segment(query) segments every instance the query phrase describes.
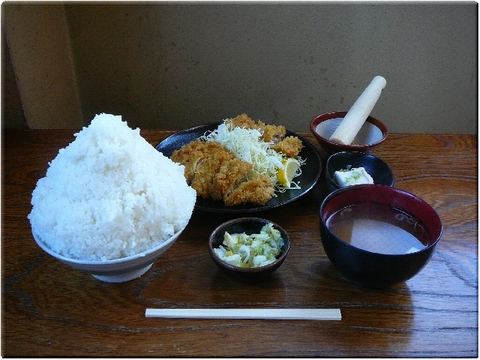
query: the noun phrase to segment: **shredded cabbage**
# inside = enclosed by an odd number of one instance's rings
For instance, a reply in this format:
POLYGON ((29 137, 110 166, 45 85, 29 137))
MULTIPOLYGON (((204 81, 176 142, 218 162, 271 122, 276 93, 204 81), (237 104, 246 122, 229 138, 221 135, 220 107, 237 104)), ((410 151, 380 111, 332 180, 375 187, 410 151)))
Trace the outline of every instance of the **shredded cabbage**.
MULTIPOLYGON (((286 188, 278 183, 277 175, 279 169, 285 169, 282 160, 286 157, 281 153, 277 152, 271 148, 274 142, 266 142, 261 139, 263 134, 262 130, 236 127, 226 122, 226 119, 218 128, 203 135, 201 139, 205 141, 214 141, 218 142, 234 153, 237 157, 244 161, 251 163, 253 166, 253 172, 257 174, 263 174, 270 178, 277 191, 284 191, 286 188)), ((300 188, 296 183, 292 182, 289 189, 300 188)), ((297 159, 302 164, 305 162, 299 157, 297 159)), ((301 174, 301 170, 299 170, 297 176, 301 174)))
POLYGON ((246 268, 252 268, 264 266, 274 262, 281 251, 284 241, 279 230, 274 228, 272 223, 268 223, 261 229, 260 233, 249 235, 245 233, 230 234, 225 231, 223 244, 214 249, 215 254, 222 260, 235 266, 246 268))

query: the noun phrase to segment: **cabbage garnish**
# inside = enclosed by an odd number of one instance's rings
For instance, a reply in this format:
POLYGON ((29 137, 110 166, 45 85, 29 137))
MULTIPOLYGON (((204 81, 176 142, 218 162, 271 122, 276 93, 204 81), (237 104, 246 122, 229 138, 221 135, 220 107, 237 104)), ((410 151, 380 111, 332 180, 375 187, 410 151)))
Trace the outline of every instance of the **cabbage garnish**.
MULTIPOLYGON (((266 142, 262 140, 263 130, 238 127, 225 121, 214 130, 206 133, 200 138, 205 141, 215 141, 221 144, 231 151, 240 159, 253 165, 253 173, 267 175, 275 186, 275 190, 282 192, 288 189, 300 189, 299 185, 293 181, 288 188, 278 183, 277 173, 279 169, 284 169, 283 159, 286 159, 285 155, 272 149, 274 142, 266 142)), ((305 162, 300 157, 296 158, 302 164, 305 162)), ((299 170, 297 176, 301 174, 301 170, 299 170)))
POLYGON ((225 231, 223 244, 214 249, 215 254, 222 260, 232 265, 245 268, 252 268, 264 266, 274 262, 281 251, 284 241, 279 230, 274 228, 272 223, 268 223, 262 227, 260 233, 248 235, 244 233, 231 234, 225 231))

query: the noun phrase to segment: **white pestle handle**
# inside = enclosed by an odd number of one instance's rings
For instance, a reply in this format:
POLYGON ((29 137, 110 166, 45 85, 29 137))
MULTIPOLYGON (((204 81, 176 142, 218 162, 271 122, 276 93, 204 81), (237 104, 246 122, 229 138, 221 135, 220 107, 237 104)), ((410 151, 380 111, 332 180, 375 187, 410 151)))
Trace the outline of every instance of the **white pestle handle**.
POLYGON ((381 94, 382 90, 386 85, 386 80, 381 76, 376 76, 362 93, 347 113, 339 125, 330 138, 331 141, 341 144, 347 145, 351 144, 363 125, 370 114, 381 94))

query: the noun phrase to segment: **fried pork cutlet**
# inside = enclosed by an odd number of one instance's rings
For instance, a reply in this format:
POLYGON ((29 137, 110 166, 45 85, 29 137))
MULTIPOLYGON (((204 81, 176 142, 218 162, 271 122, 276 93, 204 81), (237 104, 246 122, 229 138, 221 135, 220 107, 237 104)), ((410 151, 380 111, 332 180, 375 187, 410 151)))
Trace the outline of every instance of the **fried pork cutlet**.
POLYGON ((264 205, 274 195, 274 191, 271 180, 266 176, 261 174, 250 180, 243 182, 224 198, 225 205, 230 206, 253 203, 253 204, 264 205))
POLYGON ((294 157, 298 155, 302 149, 304 147, 302 142, 299 138, 292 136, 288 136, 273 146, 272 145, 272 149, 278 152, 282 153, 288 157, 294 157))
POLYGON ((229 124, 233 126, 233 127, 237 127, 251 129, 261 129, 263 128, 265 124, 260 121, 257 123, 246 114, 245 113, 240 115, 239 115, 234 118, 231 118, 226 120, 226 124, 229 124))
POLYGON ((282 125, 277 126, 275 125, 265 125, 263 128, 263 135, 262 137, 263 141, 268 142, 272 142, 276 144, 281 141, 285 137, 286 133, 286 128, 282 125))
POLYGON ((210 197, 215 190, 214 179, 220 167, 224 166, 224 164, 237 159, 235 155, 221 144, 216 142, 206 142, 198 139, 187 144, 180 149, 174 151, 171 157, 172 161, 183 164, 185 167, 184 173, 188 183, 197 191, 197 194, 205 198, 210 197))
POLYGON ((221 144, 214 142, 205 142, 201 140, 196 140, 174 151, 171 157, 172 161, 185 165, 185 176, 189 184, 196 190, 198 195, 204 198, 211 198, 215 200, 222 200, 226 205, 231 206, 247 203, 258 205, 262 205, 270 199, 273 195, 273 187, 271 181, 268 177, 262 175, 258 175, 252 179, 252 173, 253 165, 238 158, 229 150, 221 144), (265 183, 265 179, 268 180, 268 189, 265 183), (257 190, 253 189, 254 186, 260 186, 257 190))
POLYGON ((230 124, 234 127, 239 127, 249 129, 253 129, 260 130, 263 134, 261 139, 266 142, 272 142, 275 144, 282 140, 286 135, 286 128, 282 125, 267 125, 261 121, 256 122, 247 115, 245 114, 241 114, 234 118, 228 119, 226 121, 227 124, 230 124))
MULTIPOLYGON (((224 148, 220 143, 214 142, 208 142, 196 140, 185 145, 180 149, 173 152, 171 156, 171 160, 184 165, 185 167, 185 178, 190 185, 192 181, 199 166, 204 159, 206 154, 215 153, 218 151, 222 151, 224 148)), ((232 152, 232 157, 236 157, 235 156, 232 152)))
POLYGON ((242 183, 248 180, 249 177, 253 168, 253 165, 238 158, 235 158, 220 166, 213 180, 213 190, 211 194, 212 198, 216 200, 224 200, 224 198, 242 183))
POLYGON ((222 199, 221 193, 216 198, 217 191, 215 179, 221 169, 226 167, 226 171, 231 173, 232 176, 240 176, 234 173, 234 168, 230 164, 236 163, 236 158, 233 153, 222 146, 220 149, 207 153, 206 154, 197 168, 191 184, 192 187, 197 190, 198 194, 205 198, 211 197, 215 199, 222 199))

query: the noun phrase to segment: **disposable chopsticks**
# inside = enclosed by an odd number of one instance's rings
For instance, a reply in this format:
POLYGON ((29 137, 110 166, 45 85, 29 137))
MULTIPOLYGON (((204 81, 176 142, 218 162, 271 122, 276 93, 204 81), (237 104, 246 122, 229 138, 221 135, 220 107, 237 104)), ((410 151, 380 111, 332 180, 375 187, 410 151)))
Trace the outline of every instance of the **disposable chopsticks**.
POLYGON ((285 320, 341 320, 341 314, 340 309, 151 309, 147 308, 145 312, 145 317, 175 318, 214 319, 252 319, 285 320))

